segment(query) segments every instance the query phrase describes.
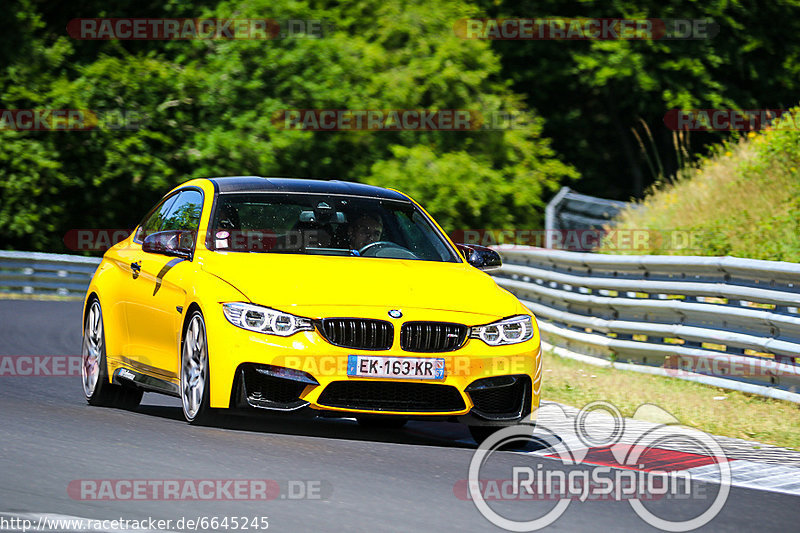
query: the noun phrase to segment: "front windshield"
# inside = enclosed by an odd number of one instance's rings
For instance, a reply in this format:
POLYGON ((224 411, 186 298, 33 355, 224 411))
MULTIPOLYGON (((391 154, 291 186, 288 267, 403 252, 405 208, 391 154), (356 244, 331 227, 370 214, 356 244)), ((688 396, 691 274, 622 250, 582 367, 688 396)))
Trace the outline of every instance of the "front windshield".
POLYGON ((218 195, 209 236, 209 248, 220 251, 305 254, 406 259, 447 262, 458 262, 457 256, 423 213, 412 202, 338 195, 262 193, 239 194, 228 193, 218 195))

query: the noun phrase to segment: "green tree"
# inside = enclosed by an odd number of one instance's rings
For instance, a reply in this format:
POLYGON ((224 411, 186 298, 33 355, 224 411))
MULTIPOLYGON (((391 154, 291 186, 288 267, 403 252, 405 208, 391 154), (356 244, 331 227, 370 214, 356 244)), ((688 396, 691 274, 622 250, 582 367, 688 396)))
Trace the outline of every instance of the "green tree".
MULTIPOLYGON (((4 108, 123 109, 143 116, 139 129, 32 133, 0 132, 0 167, 2 247, 57 250, 67 229, 91 227, 130 227, 168 188, 193 177, 246 174, 306 176, 362 181, 407 189, 450 229, 499 224, 538 225, 543 197, 576 172, 558 159, 541 134, 542 124, 499 75, 499 59, 488 43, 458 39, 452 32, 453 20, 476 12, 475 8, 459 2, 354 1, 330 6, 302 1, 249 0, 222 3, 192 10, 187 2, 171 1, 161 11, 171 16, 294 19, 325 19, 335 26, 322 39, 311 36, 270 40, 134 42, 75 42, 64 37, 65 13, 45 12, 33 3, 18 4, 30 21, 30 49, 1 72, 0 102, 4 108), (315 132, 286 129, 274 120, 276 112, 288 109, 468 109, 490 115, 503 110, 519 117, 512 130, 396 132, 315 132), (60 34, 51 25, 62 24, 60 34)), ((107 16, 119 16, 119 6, 101 12, 107 16)))
MULTIPOLYGON (((720 31, 708 39, 690 40, 584 41, 493 41, 493 48, 502 56, 502 75, 513 80, 513 90, 525 95, 527 104, 540 112, 545 121, 544 135, 553 139, 553 147, 573 164, 583 176, 577 187, 590 194, 627 199, 642 192, 660 174, 666 177, 680 169, 685 155, 676 146, 674 136, 662 120, 669 109, 731 108, 736 109, 785 108, 795 104, 800 90, 800 41, 794 38, 800 30, 800 1, 788 0, 767 3, 738 0, 713 0, 705 2, 690 0, 610 0, 602 3, 558 0, 483 0, 482 5, 489 17, 557 18, 562 17, 689 19, 713 19, 720 31), (637 129, 649 155, 645 158, 632 130, 637 129), (645 123, 653 134, 653 143, 649 141, 641 123, 645 123), (647 165, 650 158, 654 171, 647 165)), ((728 136, 720 133, 695 133, 684 142, 688 152, 699 153, 728 136)))

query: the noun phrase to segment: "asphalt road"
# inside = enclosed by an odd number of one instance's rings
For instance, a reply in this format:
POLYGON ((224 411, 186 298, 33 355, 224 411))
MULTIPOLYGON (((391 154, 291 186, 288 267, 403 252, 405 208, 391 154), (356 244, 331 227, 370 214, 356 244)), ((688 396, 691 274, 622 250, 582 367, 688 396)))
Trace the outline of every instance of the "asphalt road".
MULTIPOLYGON (((222 428, 191 427, 183 421, 177 400, 146 393, 141 407, 134 412, 88 406, 83 398, 78 377, 1 377, 0 382, 0 513, 52 513, 97 519, 140 518, 180 519, 208 516, 267 517, 270 531, 438 531, 501 531, 482 517, 471 501, 458 498, 453 489, 459 480, 465 480, 474 445, 467 443, 467 432, 454 424, 412 424, 401 430, 366 430, 350 420, 307 420, 287 418, 229 417, 222 428), (169 480, 228 479, 311 480, 323 499, 276 499, 269 501, 86 501, 67 491, 71 482, 88 479, 124 479, 169 480)), ((0 301, 0 355, 79 355, 80 346, 80 302, 0 301)), ((800 510, 800 497, 734 487, 722 512, 704 530, 712 531, 796 531, 800 510)), ((548 530, 560 531, 655 531, 635 514, 627 502, 574 502, 548 530)), ((699 498, 663 499, 649 503, 647 507, 662 517, 690 517, 702 511, 709 503, 699 498)), ((515 453, 495 453, 485 477, 508 477, 511 466, 553 464, 549 459, 515 453)), ((532 519, 553 506, 552 502, 504 502, 492 506, 512 517, 532 519)), ((692 483, 692 493, 712 497, 718 488, 712 484, 692 483)))

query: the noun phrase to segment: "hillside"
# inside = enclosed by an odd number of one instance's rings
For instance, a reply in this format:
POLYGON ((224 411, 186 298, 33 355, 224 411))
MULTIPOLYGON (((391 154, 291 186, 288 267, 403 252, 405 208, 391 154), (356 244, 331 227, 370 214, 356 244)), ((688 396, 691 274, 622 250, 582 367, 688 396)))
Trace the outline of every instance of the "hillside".
POLYGON ((643 201, 618 215, 618 229, 649 230, 648 246, 626 251, 604 249, 610 253, 730 256, 800 262, 800 130, 790 119, 781 119, 772 129, 759 133, 750 132, 746 137, 723 146, 713 154, 693 166, 684 168, 677 178, 653 187, 643 201))

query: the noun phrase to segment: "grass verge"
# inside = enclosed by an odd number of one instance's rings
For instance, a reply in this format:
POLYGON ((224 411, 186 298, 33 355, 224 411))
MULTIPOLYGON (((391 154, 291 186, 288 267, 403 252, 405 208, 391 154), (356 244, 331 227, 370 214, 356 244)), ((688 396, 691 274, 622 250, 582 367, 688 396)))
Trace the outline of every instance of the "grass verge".
POLYGON ((615 404, 625 417, 630 417, 642 403, 652 403, 671 413, 683 424, 712 434, 738 438, 800 450, 800 405, 677 379, 590 365, 556 355, 545 351, 542 399, 580 407, 594 400, 605 400, 615 404))

